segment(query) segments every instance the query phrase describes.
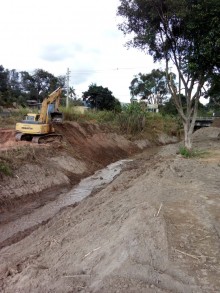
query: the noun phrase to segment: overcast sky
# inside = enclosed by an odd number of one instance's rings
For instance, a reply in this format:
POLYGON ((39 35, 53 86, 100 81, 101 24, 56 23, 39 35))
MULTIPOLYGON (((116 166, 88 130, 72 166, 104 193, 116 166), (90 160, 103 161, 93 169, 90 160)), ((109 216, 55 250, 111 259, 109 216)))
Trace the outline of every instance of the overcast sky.
POLYGON ((38 68, 43 69, 57 76, 66 74, 68 66, 71 72, 70 77, 70 85, 74 87, 78 96, 81 97, 82 92, 87 90, 90 83, 95 83, 104 87, 108 87, 112 91, 114 96, 123 102, 129 102, 130 98, 128 87, 134 75, 140 72, 144 73, 148 73, 154 68, 159 68, 159 65, 154 64, 151 57, 136 49, 128 49, 124 47, 126 40, 122 32, 118 30, 117 25, 122 21, 116 15, 117 8, 120 4, 119 0, 40 0, 36 1, 26 0, 0 0, 0 9, 1 15, 0 20, 1 34, 0 57, 0 64, 8 69, 25 70, 31 73, 38 68))

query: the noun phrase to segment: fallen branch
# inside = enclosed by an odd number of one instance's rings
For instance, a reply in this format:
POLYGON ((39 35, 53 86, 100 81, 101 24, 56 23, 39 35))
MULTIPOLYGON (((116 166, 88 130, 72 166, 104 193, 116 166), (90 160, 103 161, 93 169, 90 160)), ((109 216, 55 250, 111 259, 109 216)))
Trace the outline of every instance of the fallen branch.
POLYGON ((101 248, 102 247, 98 247, 94 249, 88 253, 82 258, 84 259, 85 258, 95 251, 101 248))
POLYGON ((197 256, 190 254, 189 254, 185 252, 175 249, 176 251, 184 255, 191 257, 191 258, 199 260, 199 257, 201 256, 197 256))
POLYGON ((66 278, 70 278, 83 277, 91 277, 91 275, 85 274, 80 274, 76 275, 68 275, 62 276, 66 278))
POLYGON ((155 215, 154 213, 154 217, 158 217, 163 204, 161 203, 158 211, 155 215))

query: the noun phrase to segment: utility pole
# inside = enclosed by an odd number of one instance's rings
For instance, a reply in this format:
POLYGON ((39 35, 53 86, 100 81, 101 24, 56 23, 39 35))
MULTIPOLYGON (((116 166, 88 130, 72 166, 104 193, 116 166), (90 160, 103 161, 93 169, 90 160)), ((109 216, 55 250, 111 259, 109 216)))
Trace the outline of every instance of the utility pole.
POLYGON ((67 89, 66 104, 66 108, 70 107, 69 106, 69 85, 70 75, 70 71, 68 67, 67 69, 66 77, 67 85, 67 89))

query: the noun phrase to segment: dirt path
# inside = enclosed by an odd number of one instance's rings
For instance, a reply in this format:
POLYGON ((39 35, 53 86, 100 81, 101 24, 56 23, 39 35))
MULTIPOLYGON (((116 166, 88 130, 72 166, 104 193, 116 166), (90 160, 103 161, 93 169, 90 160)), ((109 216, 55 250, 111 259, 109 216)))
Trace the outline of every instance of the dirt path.
POLYGON ((219 214, 220 202, 220 150, 218 136, 219 131, 210 128, 209 132, 201 131, 195 135, 195 146, 209 152, 201 158, 185 159, 177 154, 178 145, 170 145, 149 153, 149 151, 136 155, 133 162, 129 163, 125 169, 115 180, 102 190, 85 199, 76 206, 67 208, 61 211, 48 222, 41 226, 27 237, 19 242, 2 249, 0 255, 0 291, 5 292, 145 292, 149 293, 162 292, 220 292, 220 218, 219 214))

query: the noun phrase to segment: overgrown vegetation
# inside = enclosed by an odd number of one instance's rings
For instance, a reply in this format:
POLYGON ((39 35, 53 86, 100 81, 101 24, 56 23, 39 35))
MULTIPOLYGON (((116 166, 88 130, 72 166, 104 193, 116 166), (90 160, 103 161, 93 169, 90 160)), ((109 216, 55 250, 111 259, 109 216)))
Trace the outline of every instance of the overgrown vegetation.
POLYGON ((117 116, 117 121, 121 131, 128 135, 137 135, 141 133, 152 133, 156 134, 160 132, 164 132, 171 135, 173 134, 177 134, 178 130, 178 122, 176 118, 168 115, 164 115, 157 113, 147 112, 145 108, 141 104, 133 103, 124 108, 124 111, 117 116))
MULTIPOLYGON (((178 118, 175 116, 165 114, 157 113, 147 112, 146 108, 141 104, 137 103, 133 103, 123 107, 121 112, 103 110, 103 111, 91 109, 87 110, 83 110, 83 108, 73 107, 65 108, 67 107, 61 107, 60 110, 64 115, 64 121, 88 122, 92 123, 96 123, 106 125, 129 137, 129 138, 146 137, 147 134, 156 137, 159 133, 163 132, 172 135, 178 135, 180 128, 180 124, 178 118)), ((35 112, 31 109, 27 109, 21 108, 20 110, 12 113, 11 112, 9 117, 0 117, 0 123, 2 127, 8 127, 15 128, 15 124, 21 121, 24 115, 30 112, 35 112)))
POLYGON ((112 111, 103 111, 89 110, 82 113, 77 112, 75 108, 64 108, 60 110, 64 113, 64 119, 67 121, 88 122, 92 122, 100 124, 106 124, 112 127, 116 128, 123 134, 127 135, 131 137, 143 136, 147 133, 156 135, 161 132, 164 132, 170 135, 177 135, 179 132, 180 125, 177 118, 174 116, 167 115, 163 115, 159 113, 155 113, 147 112, 145 107, 138 103, 133 103, 123 107, 122 111, 119 113, 112 111))
POLYGON ((90 110, 85 110, 82 114, 78 109, 77 107, 74 107, 70 108, 61 108, 61 111, 64 115, 64 120, 67 121, 87 122, 91 122, 103 124, 101 123, 114 123, 115 119, 115 112, 113 111, 109 111, 105 110, 101 111, 89 109, 90 110))

